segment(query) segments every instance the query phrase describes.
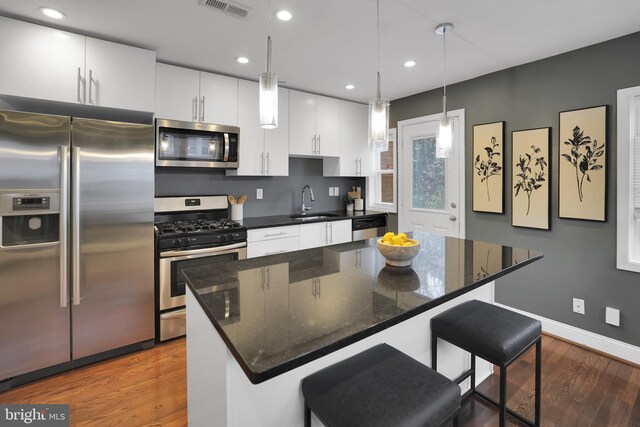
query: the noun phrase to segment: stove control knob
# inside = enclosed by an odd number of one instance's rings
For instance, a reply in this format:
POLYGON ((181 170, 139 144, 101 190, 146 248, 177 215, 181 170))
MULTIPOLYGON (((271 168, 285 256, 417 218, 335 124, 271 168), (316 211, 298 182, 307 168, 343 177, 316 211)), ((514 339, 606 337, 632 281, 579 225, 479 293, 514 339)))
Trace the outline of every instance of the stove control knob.
POLYGON ((222 241, 226 241, 227 239, 227 235, 223 234, 221 234, 220 233, 219 238, 222 241))

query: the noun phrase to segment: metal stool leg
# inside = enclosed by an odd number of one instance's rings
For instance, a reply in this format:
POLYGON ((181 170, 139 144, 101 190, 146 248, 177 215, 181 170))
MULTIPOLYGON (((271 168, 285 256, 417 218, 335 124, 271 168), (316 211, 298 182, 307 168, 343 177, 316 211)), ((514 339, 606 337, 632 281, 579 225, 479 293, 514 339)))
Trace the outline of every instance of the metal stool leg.
POLYGON ((311 413, 310 409, 306 403, 306 400, 304 403, 304 427, 311 427, 311 413))
POLYGON ((476 358, 475 354, 471 353, 471 361, 470 368, 471 372, 470 379, 470 390, 475 390, 475 380, 476 374, 475 376, 476 368, 476 358))
POLYGON ((541 349, 542 341, 542 337, 540 337, 536 344, 536 355, 535 388, 535 426, 538 427, 541 425, 541 363, 542 347, 541 349))
POLYGON ((437 371, 437 335, 432 332, 431 341, 431 368, 436 371, 437 371))
POLYGON ((507 401, 506 391, 507 387, 507 380, 506 378, 507 370, 506 366, 500 366, 500 389, 499 412, 499 427, 505 427, 506 423, 507 401))

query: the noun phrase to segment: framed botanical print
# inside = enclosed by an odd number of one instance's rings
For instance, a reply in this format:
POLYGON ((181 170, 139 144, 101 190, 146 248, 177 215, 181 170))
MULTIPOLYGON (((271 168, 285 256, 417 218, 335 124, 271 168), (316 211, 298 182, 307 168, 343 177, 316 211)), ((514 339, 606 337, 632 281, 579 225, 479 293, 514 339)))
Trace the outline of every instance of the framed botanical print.
POLYGON ((589 108, 560 112, 559 117, 559 155, 558 159, 559 167, 559 217, 598 221, 606 221, 606 188, 607 174, 606 161, 608 144, 607 139, 607 105, 589 108))
POLYGON ((472 182, 473 192, 472 209, 477 212, 504 213, 504 199, 503 195, 504 177, 503 169, 504 127, 504 121, 473 126, 473 178, 472 182))
POLYGON ((550 148, 551 127, 517 131, 512 131, 512 147, 511 170, 512 182, 511 188, 512 196, 512 226, 549 230, 550 226, 550 148))

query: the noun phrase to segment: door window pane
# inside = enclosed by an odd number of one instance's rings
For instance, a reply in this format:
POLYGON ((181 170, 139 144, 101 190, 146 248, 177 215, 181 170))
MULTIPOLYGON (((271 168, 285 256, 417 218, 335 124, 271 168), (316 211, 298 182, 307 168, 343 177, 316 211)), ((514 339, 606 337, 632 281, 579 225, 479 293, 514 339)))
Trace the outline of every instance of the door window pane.
POLYGON ((436 158, 436 140, 434 136, 427 138, 422 138, 413 140, 413 154, 412 161, 413 165, 412 188, 412 208, 444 210, 445 206, 446 185, 445 178, 445 158, 436 158))

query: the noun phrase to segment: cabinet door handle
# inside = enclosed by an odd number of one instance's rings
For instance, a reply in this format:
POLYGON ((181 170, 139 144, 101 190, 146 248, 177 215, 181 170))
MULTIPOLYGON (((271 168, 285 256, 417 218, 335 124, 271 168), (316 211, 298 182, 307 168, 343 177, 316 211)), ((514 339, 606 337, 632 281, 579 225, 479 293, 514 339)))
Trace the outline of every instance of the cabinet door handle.
POLYGON ((197 121, 198 119, 198 96, 195 96, 192 104, 193 114, 193 121, 197 121))
POLYGON ((77 70, 77 102, 82 103, 81 91, 80 91, 82 79, 81 74, 81 67, 78 67, 77 70))
POLYGON ((89 73, 89 77, 88 81, 89 89, 89 104, 94 104, 92 97, 92 86, 93 80, 92 75, 92 71, 90 68, 89 73))
POLYGON ((279 250, 281 251, 270 252, 266 252, 265 255, 270 255, 286 253, 288 251, 284 250, 279 250))
POLYGON ((358 158, 358 175, 360 176, 362 175, 361 158, 358 158))
POLYGON ((317 297, 321 297, 321 278, 317 278, 317 297))
POLYGON ((318 135, 317 139, 317 143, 318 147, 317 150, 317 154, 321 154, 321 137, 322 136, 318 135))
POLYGON ((201 122, 204 122, 205 120, 205 96, 202 96, 201 105, 201 122))
POLYGON ((269 175, 270 173, 270 154, 268 151, 266 154, 266 165, 267 163, 266 170, 266 174, 269 175))
POLYGON ((274 233, 268 234, 270 233, 265 234, 264 237, 271 237, 275 236, 284 235, 287 233, 285 232, 280 232, 278 233, 274 233))
POLYGON ((316 154, 316 137, 315 134, 312 140, 312 154, 316 154))
POLYGON ((266 271, 267 279, 266 283, 267 287, 267 290, 270 290, 270 269, 269 267, 265 267, 266 271))
POLYGON ((265 173, 265 165, 264 152, 262 152, 261 155, 261 175, 264 175, 265 173))
POLYGON ((332 234, 333 232, 333 225, 332 223, 328 223, 328 225, 330 228, 329 236, 330 244, 334 243, 333 242, 332 234))
POLYGON ((312 282, 311 291, 313 296, 316 297, 316 279, 314 278, 313 277, 312 282))

